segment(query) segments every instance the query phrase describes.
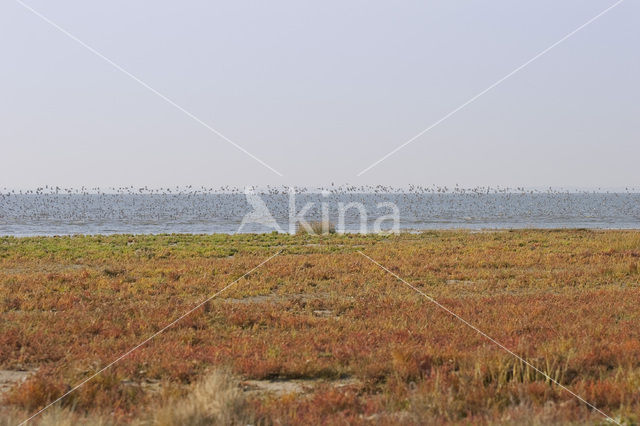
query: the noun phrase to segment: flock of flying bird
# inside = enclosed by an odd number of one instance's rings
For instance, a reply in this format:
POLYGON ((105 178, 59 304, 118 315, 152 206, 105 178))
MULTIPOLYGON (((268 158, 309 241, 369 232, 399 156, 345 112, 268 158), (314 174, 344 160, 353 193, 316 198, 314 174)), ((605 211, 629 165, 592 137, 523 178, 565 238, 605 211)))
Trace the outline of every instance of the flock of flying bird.
MULTIPOLYGON (((397 206, 402 229, 421 229, 474 226, 480 228, 537 226, 550 227, 637 227, 640 222, 640 191, 633 188, 615 191, 599 189, 586 191, 495 187, 428 186, 412 185, 403 188, 383 185, 332 185, 324 187, 249 187, 253 194, 259 195, 270 213, 278 222, 286 223, 290 216, 291 190, 295 193, 296 214, 308 203, 313 204, 304 217, 309 220, 321 220, 323 213, 323 203, 327 206, 331 221, 336 222, 339 206, 349 203, 359 203, 365 208, 369 222, 389 213, 389 209, 379 207, 385 202, 397 206)), ((68 188, 45 186, 30 190, 0 189, 0 235, 27 235, 83 233, 235 232, 243 217, 253 209, 245 194, 246 188, 227 186, 212 188, 191 186, 155 188, 134 186, 101 188, 93 187, 68 188)), ((346 221, 356 227, 360 219, 358 208, 346 211, 346 221)))
MULTIPOLYGON (((521 187, 501 187, 479 186, 471 188, 467 188, 456 185, 452 187, 433 185, 429 186, 415 185, 411 184, 405 187, 397 187, 386 185, 336 185, 332 183, 329 187, 280 186, 248 187, 259 194, 287 194, 293 190, 296 194, 315 193, 347 194, 352 193, 377 194, 482 194, 561 194, 580 193, 584 194, 595 193, 640 193, 638 188, 627 187, 623 190, 608 190, 601 188, 586 190, 576 190, 552 188, 536 189, 521 187)), ((7 197, 13 195, 74 195, 81 195, 94 194, 98 195, 117 194, 191 195, 208 194, 241 194, 245 192, 247 187, 221 186, 217 188, 204 186, 196 187, 192 185, 184 186, 149 188, 148 186, 140 187, 131 186, 102 188, 98 187, 63 187, 47 185, 33 189, 10 189, 5 187, 0 190, 0 197, 7 197)))

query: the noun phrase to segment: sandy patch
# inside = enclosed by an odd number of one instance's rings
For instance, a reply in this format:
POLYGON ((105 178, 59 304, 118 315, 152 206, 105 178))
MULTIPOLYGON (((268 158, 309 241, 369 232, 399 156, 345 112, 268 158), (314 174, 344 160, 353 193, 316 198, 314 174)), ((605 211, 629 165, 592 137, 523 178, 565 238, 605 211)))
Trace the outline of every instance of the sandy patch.
POLYGON ((8 391, 13 387, 18 384, 23 382, 31 375, 36 372, 34 370, 0 370, 0 395, 8 391))
POLYGON ((304 394, 312 392, 314 388, 322 384, 328 384, 337 388, 356 385, 360 385, 362 383, 356 379, 348 378, 347 379, 331 380, 316 379, 268 380, 246 380, 241 382, 242 389, 246 392, 252 393, 281 395, 292 394, 304 394))

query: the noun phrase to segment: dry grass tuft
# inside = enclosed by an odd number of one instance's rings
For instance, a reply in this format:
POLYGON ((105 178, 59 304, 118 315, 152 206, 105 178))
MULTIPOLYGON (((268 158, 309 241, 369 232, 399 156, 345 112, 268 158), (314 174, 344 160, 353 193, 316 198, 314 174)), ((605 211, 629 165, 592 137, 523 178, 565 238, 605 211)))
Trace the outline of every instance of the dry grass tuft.
POLYGON ((245 397, 238 384, 228 372, 214 371, 206 376, 196 384, 191 392, 184 397, 171 400, 153 415, 152 425, 167 426, 190 425, 194 426, 205 425, 244 425, 252 423, 250 414, 248 412, 245 397))
MULTIPOLYGON (((249 413, 244 395, 238 383, 230 373, 216 370, 197 382, 187 394, 181 397, 174 397, 156 406, 152 406, 131 421, 126 421, 105 415, 95 414, 86 415, 72 409, 55 406, 47 410, 32 421, 39 426, 66 426, 83 425, 110 426, 124 423, 142 426, 175 426, 188 425, 192 426, 217 425, 246 425, 252 423, 252 417, 249 413)), ((0 413, 0 426, 13 426, 29 417, 34 412, 22 409, 5 407, 0 413)))
MULTIPOLYGON (((54 406, 44 412, 36 418, 32 420, 33 424, 40 426, 73 426, 80 425, 103 426, 111 426, 117 424, 106 416, 90 415, 92 416, 83 416, 70 410, 54 406)), ((0 426, 14 426, 30 417, 33 413, 15 409, 10 409, 0 412, 0 426)))

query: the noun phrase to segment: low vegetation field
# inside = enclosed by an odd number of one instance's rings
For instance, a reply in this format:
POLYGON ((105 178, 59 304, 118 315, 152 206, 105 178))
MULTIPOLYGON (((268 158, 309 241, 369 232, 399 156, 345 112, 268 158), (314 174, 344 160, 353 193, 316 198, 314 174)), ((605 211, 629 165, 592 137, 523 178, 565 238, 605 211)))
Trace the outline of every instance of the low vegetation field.
POLYGON ((67 396, 32 420, 44 424, 319 424, 565 424, 605 424, 608 418, 567 391, 574 392, 617 422, 636 425, 640 417, 640 231, 520 230, 499 232, 444 231, 394 235, 191 235, 0 238, 0 424, 16 425, 70 390, 67 396), (76 386, 235 280, 232 286, 75 390, 76 386), (527 365, 392 275, 398 276, 531 364, 527 365), (280 251, 278 255, 242 279, 243 274, 280 251), (363 254, 389 269, 382 269, 363 254))

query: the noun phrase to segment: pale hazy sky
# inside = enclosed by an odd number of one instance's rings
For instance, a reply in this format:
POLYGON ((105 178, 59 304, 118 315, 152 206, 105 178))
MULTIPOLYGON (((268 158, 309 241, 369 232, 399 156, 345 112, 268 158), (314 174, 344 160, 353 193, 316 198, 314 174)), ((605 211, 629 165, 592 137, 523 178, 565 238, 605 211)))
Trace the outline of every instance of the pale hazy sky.
POLYGON ((332 182, 404 184, 607 187, 640 186, 640 1, 626 1, 361 177, 357 173, 611 5, 614 1, 378 1, 111 1, 107 2, 23 0, 30 6, 285 175, 281 178, 16 2, 7 0, 0 2, 0 136, 1 150, 0 187, 25 188, 48 185, 72 186, 167 185, 324 184, 332 182))

